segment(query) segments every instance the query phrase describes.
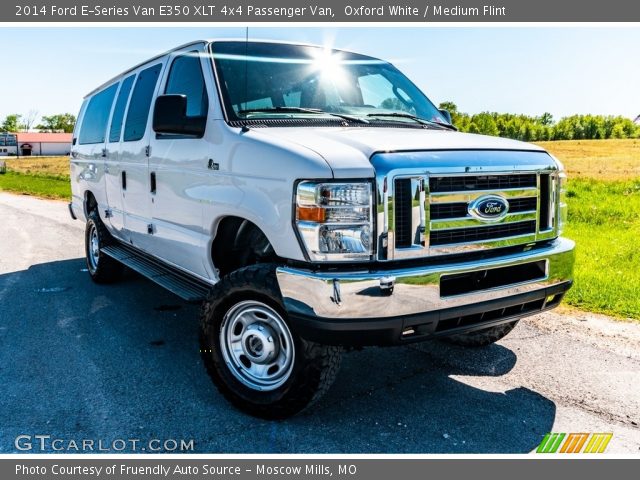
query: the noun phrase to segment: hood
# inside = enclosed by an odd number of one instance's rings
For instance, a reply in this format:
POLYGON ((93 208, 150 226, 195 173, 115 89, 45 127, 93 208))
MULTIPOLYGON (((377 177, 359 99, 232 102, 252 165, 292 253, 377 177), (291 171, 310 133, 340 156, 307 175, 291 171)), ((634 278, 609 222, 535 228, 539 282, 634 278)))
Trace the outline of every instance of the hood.
POLYGON ((361 127, 331 127, 321 128, 299 127, 266 128, 252 129, 256 134, 282 140, 286 143, 290 142, 308 148, 324 158, 333 171, 335 178, 365 178, 373 176, 374 171, 369 159, 376 153, 439 150, 499 150, 544 151, 541 147, 523 142, 497 137, 463 133, 446 130, 436 130, 405 128, 361 127))

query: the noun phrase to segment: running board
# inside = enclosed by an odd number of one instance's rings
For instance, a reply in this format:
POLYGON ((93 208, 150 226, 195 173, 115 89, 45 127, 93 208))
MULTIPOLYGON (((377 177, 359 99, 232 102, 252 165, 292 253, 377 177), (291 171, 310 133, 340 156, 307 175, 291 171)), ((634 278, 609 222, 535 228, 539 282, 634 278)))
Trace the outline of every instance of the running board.
POLYGON ((106 246, 102 248, 101 252, 118 261, 133 270, 163 287, 185 300, 194 303, 202 301, 208 296, 211 286, 205 282, 181 271, 149 255, 123 244, 106 246))

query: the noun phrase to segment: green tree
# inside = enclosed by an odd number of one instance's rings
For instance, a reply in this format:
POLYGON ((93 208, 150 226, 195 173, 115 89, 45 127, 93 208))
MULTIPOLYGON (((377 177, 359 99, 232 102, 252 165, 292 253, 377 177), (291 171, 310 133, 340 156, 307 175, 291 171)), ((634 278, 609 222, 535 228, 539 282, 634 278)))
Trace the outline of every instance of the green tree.
POLYGON ((19 128, 19 124, 21 119, 21 115, 17 114, 11 114, 6 117, 1 126, 0 130, 7 132, 17 132, 19 128))
POLYGON ((610 138, 618 139, 627 138, 627 136, 622 125, 623 124, 617 123, 612 127, 610 138))
POLYGON ((496 122, 491 114, 487 112, 483 112, 472 116, 472 120, 473 124, 475 124, 480 134, 481 133, 487 135, 497 136, 499 132, 496 122))
POLYGON ((454 102, 448 101, 440 103, 439 108, 448 110, 452 115, 452 120, 455 126, 462 132, 479 133, 504 137, 525 141, 534 141, 586 139, 627 138, 640 138, 640 125, 635 124, 631 119, 620 116, 584 115, 574 115, 562 118, 556 122, 551 113, 546 112, 539 116, 491 112, 483 112, 471 115, 460 111, 454 102))
POLYGON ((42 123, 36 127, 41 130, 56 131, 62 131, 66 133, 72 133, 75 125, 76 118, 73 114, 67 113, 62 114, 58 114, 49 116, 42 116, 42 123))
POLYGON ((542 125, 545 126, 549 126, 553 124, 553 117, 551 113, 547 112, 543 113, 539 120, 542 125))

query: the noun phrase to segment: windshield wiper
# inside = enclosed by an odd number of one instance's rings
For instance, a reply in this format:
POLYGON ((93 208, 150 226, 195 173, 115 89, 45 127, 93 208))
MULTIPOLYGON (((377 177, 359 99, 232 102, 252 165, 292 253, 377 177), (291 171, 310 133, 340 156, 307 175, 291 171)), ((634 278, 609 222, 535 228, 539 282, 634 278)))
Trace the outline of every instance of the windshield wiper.
POLYGON ((314 108, 292 107, 281 106, 279 107, 272 107, 240 110, 238 114, 257 113, 297 113, 322 114, 332 116, 349 121, 360 123, 370 123, 368 120, 354 116, 324 111, 324 110, 314 108))
POLYGON ((379 112, 381 113, 371 113, 366 116, 373 117, 397 117, 410 119, 420 124, 425 125, 436 125, 447 129, 458 130, 452 125, 448 124, 431 120, 426 120, 408 113, 400 112, 391 112, 385 113, 379 112))

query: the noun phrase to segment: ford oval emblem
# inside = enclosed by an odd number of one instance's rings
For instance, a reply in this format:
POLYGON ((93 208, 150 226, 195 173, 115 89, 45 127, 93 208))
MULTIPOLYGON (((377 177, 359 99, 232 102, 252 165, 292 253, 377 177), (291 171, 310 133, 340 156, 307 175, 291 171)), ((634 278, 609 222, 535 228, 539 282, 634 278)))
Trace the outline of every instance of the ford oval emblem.
POLYGON ((477 219, 489 222, 501 220, 507 215, 509 208, 509 203, 505 198, 494 195, 487 195, 477 198, 468 205, 468 213, 477 219))

